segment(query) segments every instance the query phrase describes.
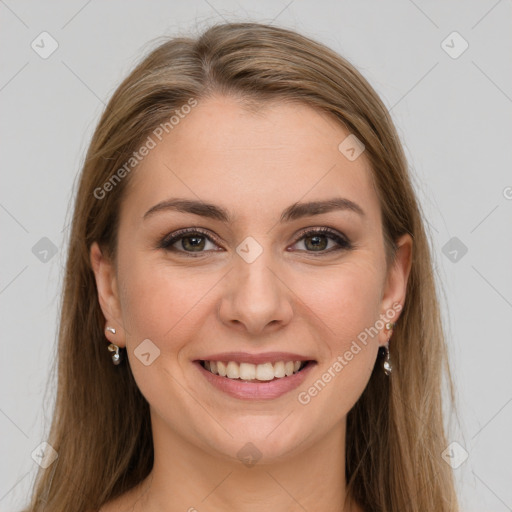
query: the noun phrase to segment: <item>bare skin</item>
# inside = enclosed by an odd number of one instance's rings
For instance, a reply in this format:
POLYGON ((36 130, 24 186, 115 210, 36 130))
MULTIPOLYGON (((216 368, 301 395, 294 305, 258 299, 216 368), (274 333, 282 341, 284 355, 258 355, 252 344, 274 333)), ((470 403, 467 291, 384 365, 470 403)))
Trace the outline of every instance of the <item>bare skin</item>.
POLYGON ((135 380, 150 405, 155 454, 154 470, 138 487, 105 505, 100 512, 287 511, 363 512, 346 494, 345 469, 346 416, 366 387, 377 358, 378 348, 387 342, 390 332, 381 326, 325 387, 306 404, 298 400, 299 392, 305 392, 349 350, 359 334, 382 318, 397 321, 396 305, 403 306, 411 262, 412 240, 408 234, 399 239, 395 263, 387 269, 379 203, 364 154, 350 162, 337 147, 350 134, 328 117, 307 106, 278 103, 264 105, 258 113, 247 112, 235 99, 217 96, 201 102, 146 156, 134 173, 121 208, 117 262, 109 261, 94 243, 90 254, 106 324, 115 328, 116 334, 106 333, 108 340, 126 349, 135 380), (236 399, 213 387, 191 362, 205 355, 228 351, 261 352, 282 351, 304 355, 317 362, 300 387, 273 399, 256 401, 236 399), (234 217, 229 223, 165 208, 143 217, 153 206, 172 197, 206 201, 227 209, 234 217), (292 204, 339 198, 347 198, 361 207, 365 215, 345 208, 280 223, 281 213, 292 204), (161 355, 146 367, 133 352, 145 338, 158 347, 161 355), (201 228, 211 239, 199 232, 172 243, 175 251, 157 247, 165 236, 187 227, 201 228), (248 236, 256 240, 263 252, 249 264, 235 250, 248 236), (244 465, 236 454, 250 441, 262 455, 253 467, 244 465), (350 241, 350 248, 341 245, 327 233, 303 233, 327 226, 350 241), (193 249, 190 238, 198 238, 203 246, 193 249))

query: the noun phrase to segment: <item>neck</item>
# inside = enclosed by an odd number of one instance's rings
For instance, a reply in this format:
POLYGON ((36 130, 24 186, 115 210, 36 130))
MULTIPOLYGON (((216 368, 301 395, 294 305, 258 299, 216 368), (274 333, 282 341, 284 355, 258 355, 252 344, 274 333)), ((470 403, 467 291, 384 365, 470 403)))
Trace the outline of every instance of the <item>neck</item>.
POLYGON ((133 512, 179 512, 198 512, 220 510, 227 512, 258 512, 265 509, 290 512, 309 510, 321 510, 327 512, 359 512, 360 509, 346 497, 345 468, 345 443, 346 419, 320 439, 302 441, 292 455, 270 460, 263 458, 251 465, 225 457, 208 449, 202 449, 176 434, 152 410, 152 423, 155 458, 152 472, 136 489, 133 512))

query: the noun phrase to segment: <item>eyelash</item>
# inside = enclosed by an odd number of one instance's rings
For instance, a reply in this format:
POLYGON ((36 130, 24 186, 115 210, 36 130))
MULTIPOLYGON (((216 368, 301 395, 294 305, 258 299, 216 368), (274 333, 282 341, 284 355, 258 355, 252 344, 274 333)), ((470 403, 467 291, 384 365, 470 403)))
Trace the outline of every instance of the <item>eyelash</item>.
MULTIPOLYGON (((176 242, 192 235, 201 235, 211 242, 220 245, 215 238, 198 228, 185 228, 165 237, 159 243, 158 248, 177 253, 184 253, 191 257, 200 257, 210 251, 199 251, 195 253, 188 251, 175 249, 171 246, 176 242)), ((299 233, 299 238, 295 241, 293 245, 300 241, 308 236, 321 235, 330 235, 327 237, 338 243, 339 247, 321 251, 315 254, 316 251, 302 251, 312 254, 316 257, 322 256, 343 250, 349 250, 353 248, 351 242, 344 236, 329 228, 316 228, 318 229, 305 230, 299 233)))

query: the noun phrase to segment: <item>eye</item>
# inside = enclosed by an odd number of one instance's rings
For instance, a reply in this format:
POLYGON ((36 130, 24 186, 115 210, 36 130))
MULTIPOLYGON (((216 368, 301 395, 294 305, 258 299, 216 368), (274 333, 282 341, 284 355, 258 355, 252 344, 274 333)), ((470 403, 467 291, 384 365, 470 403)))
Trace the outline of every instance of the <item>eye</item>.
MULTIPOLYGON (((187 253, 192 257, 196 257, 206 252, 219 251, 216 249, 207 250, 207 244, 218 245, 214 238, 197 228, 187 228, 178 231, 166 237, 159 243, 158 248, 164 249, 169 251, 187 253)), ((318 228, 302 232, 300 238, 296 241, 294 245, 304 240, 306 252, 315 253, 320 253, 319 256, 342 250, 347 250, 352 248, 351 244, 345 236, 329 228, 318 228), (334 247, 329 247, 329 240, 335 242, 334 247)))
POLYGON ((297 240, 296 244, 302 241, 304 241, 306 252, 320 253, 320 256, 341 250, 347 250, 352 248, 352 246, 348 239, 343 235, 329 228, 319 228, 303 232, 301 237, 297 240), (327 251, 329 245, 329 240, 334 241, 335 245, 333 249, 332 245, 327 251))
MULTIPOLYGON (((174 233, 170 236, 164 238, 160 243, 158 247, 164 249, 175 252, 198 253, 200 254, 204 252, 205 247, 208 242, 213 244, 215 243, 212 238, 202 231, 197 228, 187 228, 174 233), (173 246, 177 244, 177 248, 173 246)), ((194 253, 189 255, 195 257, 194 253)))

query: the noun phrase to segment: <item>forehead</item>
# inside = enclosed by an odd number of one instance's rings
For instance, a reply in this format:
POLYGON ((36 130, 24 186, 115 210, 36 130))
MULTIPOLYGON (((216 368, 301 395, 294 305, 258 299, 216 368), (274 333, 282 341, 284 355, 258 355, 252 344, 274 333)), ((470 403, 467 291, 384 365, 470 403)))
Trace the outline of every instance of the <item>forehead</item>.
POLYGON ((361 204, 371 219, 379 216, 378 199, 373 187, 370 168, 364 154, 351 161, 339 150, 339 146, 351 133, 329 116, 304 104, 274 101, 262 103, 260 109, 247 109, 235 98, 215 96, 200 102, 159 140, 155 138, 156 144, 133 172, 129 189, 123 207, 138 215, 155 204, 171 196, 205 200, 221 205, 243 217, 269 211, 274 217, 293 202, 320 200, 340 195, 361 204))

